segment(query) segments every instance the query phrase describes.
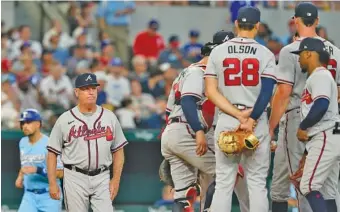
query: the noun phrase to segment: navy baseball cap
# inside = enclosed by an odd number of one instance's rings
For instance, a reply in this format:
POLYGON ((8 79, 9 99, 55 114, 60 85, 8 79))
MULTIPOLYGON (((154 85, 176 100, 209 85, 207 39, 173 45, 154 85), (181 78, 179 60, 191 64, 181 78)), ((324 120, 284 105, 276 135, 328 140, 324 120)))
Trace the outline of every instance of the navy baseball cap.
POLYGON ((87 86, 99 86, 99 83, 97 81, 96 75, 91 73, 86 73, 82 74, 78 76, 77 77, 75 81, 75 87, 78 88, 84 87, 87 86))
POLYGON ((261 14, 259 10, 255 7, 247 6, 246 7, 242 7, 238 12, 237 21, 240 23, 244 23, 255 24, 259 22, 260 22, 260 18, 261 14))
POLYGON ((318 16, 318 11, 317 7, 313 4, 308 2, 301 2, 303 3, 299 3, 295 8, 295 14, 293 18, 296 17, 298 17, 306 19, 316 19, 318 16))
POLYGON ((223 43, 235 37, 234 33, 230 31, 226 31, 222 30, 217 32, 213 35, 213 44, 218 44, 218 45, 223 43))
POLYGON ((308 38, 303 39, 300 44, 299 49, 295 51, 292 51, 291 53, 299 55, 301 52, 306 51, 314 51, 320 53, 327 53, 326 48, 323 41, 319 39, 315 38, 312 38, 308 37, 308 38))
POLYGON ((159 28, 159 22, 155 19, 151 19, 148 24, 149 28, 156 30, 160 29, 159 28))
POLYGON ((174 35, 170 36, 168 41, 169 43, 177 41, 179 41, 179 37, 177 35, 174 35))
POLYGON ((191 37, 199 37, 200 33, 198 30, 190 30, 189 35, 191 37))

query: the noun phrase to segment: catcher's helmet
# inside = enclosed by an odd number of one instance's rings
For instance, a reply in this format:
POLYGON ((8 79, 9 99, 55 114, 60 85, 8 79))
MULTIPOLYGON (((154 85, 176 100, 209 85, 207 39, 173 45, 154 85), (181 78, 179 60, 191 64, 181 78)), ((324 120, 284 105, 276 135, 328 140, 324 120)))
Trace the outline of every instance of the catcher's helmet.
POLYGON ((40 113, 35 109, 27 109, 21 113, 20 118, 20 122, 26 122, 37 121, 41 121, 42 119, 40 113))

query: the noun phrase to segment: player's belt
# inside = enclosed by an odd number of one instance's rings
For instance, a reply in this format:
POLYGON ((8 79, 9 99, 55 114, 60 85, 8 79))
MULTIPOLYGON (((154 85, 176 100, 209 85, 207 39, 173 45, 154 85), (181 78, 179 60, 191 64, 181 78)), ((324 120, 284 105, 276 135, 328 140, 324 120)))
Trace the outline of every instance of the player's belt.
POLYGON ((249 109, 252 107, 245 106, 247 105, 239 104, 232 104, 236 107, 238 108, 236 109, 243 110, 249 109))
POLYGON ((45 188, 41 189, 26 189, 26 191, 31 192, 37 194, 43 194, 48 192, 49 191, 45 188))
POLYGON ((66 165, 65 163, 64 167, 70 170, 71 170, 82 173, 83 174, 90 176, 95 176, 109 169, 105 166, 99 169, 94 170, 90 171, 79 168, 73 165, 66 165))
POLYGON ((177 123, 188 123, 185 121, 183 121, 181 117, 176 117, 169 119, 169 120, 168 124, 177 123))

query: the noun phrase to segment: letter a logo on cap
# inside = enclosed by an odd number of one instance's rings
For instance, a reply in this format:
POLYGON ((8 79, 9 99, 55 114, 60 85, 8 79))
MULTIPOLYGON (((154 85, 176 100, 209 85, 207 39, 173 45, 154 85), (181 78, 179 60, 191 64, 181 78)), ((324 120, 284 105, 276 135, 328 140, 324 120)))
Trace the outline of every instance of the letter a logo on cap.
POLYGON ((89 80, 92 81, 91 75, 87 75, 89 76, 84 80, 87 81, 89 80))

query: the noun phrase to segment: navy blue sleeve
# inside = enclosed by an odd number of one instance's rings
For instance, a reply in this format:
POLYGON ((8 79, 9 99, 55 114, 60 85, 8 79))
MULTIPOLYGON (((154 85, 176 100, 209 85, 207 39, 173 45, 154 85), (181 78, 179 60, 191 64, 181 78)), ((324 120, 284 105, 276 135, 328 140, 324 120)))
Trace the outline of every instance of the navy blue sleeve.
POLYGON ((274 79, 265 77, 261 77, 261 88, 260 93, 255 104, 253 108, 253 110, 250 116, 253 120, 257 120, 262 114, 263 112, 266 108, 272 96, 274 86, 276 83, 276 81, 274 79))
POLYGON ((47 173, 46 169, 45 169, 41 167, 37 167, 37 172, 36 173, 41 175, 42 176, 47 177, 47 173))
POLYGON ((200 100, 197 97, 189 95, 186 95, 181 98, 181 104, 183 112, 187 121, 192 129, 196 132, 200 130, 203 130, 203 128, 199 120, 198 116, 197 107, 197 102, 200 100))
POLYGON ((305 130, 313 126, 318 122, 320 121, 327 111, 327 110, 329 106, 329 100, 325 98, 318 98, 314 103, 309 112, 305 118, 300 124, 300 128, 301 130, 305 130))

